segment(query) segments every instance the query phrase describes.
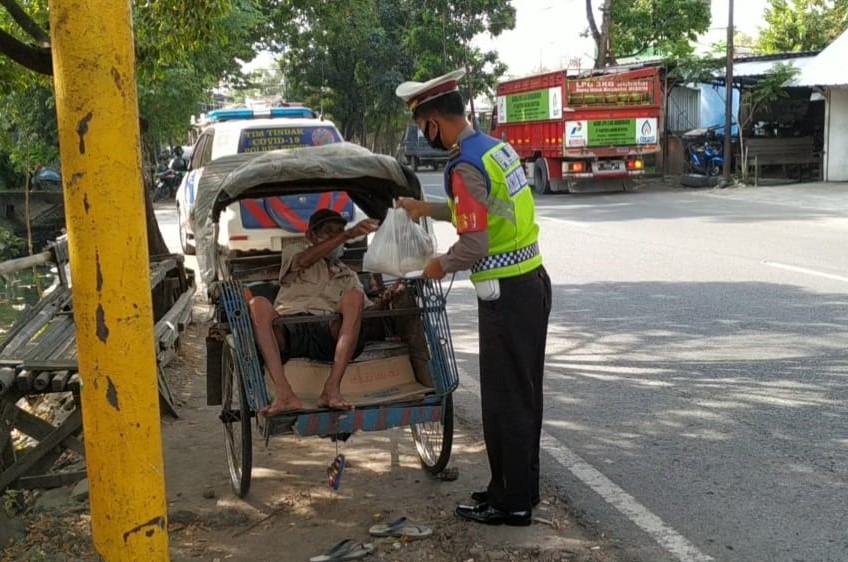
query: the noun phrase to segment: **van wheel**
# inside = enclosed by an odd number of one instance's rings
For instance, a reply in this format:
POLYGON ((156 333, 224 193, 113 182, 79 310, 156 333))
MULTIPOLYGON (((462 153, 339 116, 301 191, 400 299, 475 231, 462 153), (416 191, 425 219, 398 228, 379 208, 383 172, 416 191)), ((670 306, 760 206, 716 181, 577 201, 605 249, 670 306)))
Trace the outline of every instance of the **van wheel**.
POLYGON ((418 157, 413 156, 412 159, 412 167, 413 171, 417 172, 419 168, 420 163, 418 157))
POLYGON ((538 158, 534 164, 534 192, 540 195, 550 194, 551 192, 547 170, 543 158, 538 158))
POLYGON ((188 242, 188 236, 183 227, 181 220, 179 220, 179 210, 178 213, 178 224, 180 244, 184 255, 196 255, 196 247, 188 242))

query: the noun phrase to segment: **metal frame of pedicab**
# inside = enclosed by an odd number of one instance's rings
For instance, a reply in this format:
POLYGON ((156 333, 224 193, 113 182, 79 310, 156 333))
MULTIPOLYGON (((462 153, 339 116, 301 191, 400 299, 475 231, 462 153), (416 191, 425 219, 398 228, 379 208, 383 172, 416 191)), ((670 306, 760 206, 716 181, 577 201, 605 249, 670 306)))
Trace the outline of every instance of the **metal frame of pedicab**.
MULTIPOLYGON (((209 294, 215 308, 214 319, 207 338, 207 404, 222 406, 220 418, 224 426, 226 448, 232 488, 239 497, 245 496, 250 489, 252 462, 252 419, 267 443, 270 437, 289 434, 345 439, 355 431, 374 431, 409 426, 423 468, 433 474, 441 472, 448 465, 453 441, 453 410, 452 393, 458 385, 458 376, 445 305, 446 298, 440 282, 421 279, 403 280, 415 306, 381 311, 366 311, 363 318, 382 318, 406 315, 418 315, 425 337, 433 391, 422 397, 360 407, 350 411, 321 409, 264 419, 256 413, 270 402, 260 353, 256 347, 243 284, 225 257, 218 251, 214 280, 209 285, 209 294)), ((322 178, 320 170, 332 165, 335 152, 345 150, 319 147, 233 157, 218 171, 207 170, 203 176, 212 175, 217 182, 206 188, 219 190, 212 209, 215 240, 221 211, 229 204, 240 199, 328 191, 346 191, 370 217, 382 219, 397 196, 423 197, 416 174, 390 157, 373 154, 359 147, 345 147, 358 162, 357 169, 367 169, 371 159, 379 171, 394 166, 391 180, 367 176, 322 178), (305 160, 307 170, 296 179, 280 182, 267 174, 235 197, 227 193, 227 186, 242 180, 246 167, 278 158, 288 167, 298 163, 298 156, 305 160), (310 165, 316 158, 320 165, 310 165)))

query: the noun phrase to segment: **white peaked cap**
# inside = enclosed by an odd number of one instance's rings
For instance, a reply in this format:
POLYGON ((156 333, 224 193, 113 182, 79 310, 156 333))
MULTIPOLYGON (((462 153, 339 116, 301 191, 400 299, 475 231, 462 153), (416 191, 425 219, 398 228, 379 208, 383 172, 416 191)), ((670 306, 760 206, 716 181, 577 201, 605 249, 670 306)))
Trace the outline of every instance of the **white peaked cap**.
POLYGON ((448 93, 458 91, 459 87, 459 80, 465 76, 466 72, 464 69, 458 69, 426 82, 409 81, 401 83, 396 89, 396 95, 406 103, 410 110, 414 111, 418 106, 448 93))

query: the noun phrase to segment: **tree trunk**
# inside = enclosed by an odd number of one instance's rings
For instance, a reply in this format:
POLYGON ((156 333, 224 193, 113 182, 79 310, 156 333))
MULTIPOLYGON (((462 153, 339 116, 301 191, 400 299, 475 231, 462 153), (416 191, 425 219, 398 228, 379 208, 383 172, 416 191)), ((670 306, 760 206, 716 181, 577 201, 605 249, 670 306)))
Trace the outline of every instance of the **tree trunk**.
POLYGON ((615 63, 615 57, 612 48, 611 28, 612 24, 612 6, 613 0, 603 0, 602 13, 602 24, 600 30, 596 22, 592 0, 586 0, 586 13, 589 26, 589 32, 595 43, 596 47, 596 56, 594 68, 599 69, 615 63))
POLYGON ((149 172, 151 159, 156 158, 155 149, 151 154, 149 138, 147 138, 148 122, 144 117, 139 117, 139 125, 141 142, 142 168, 144 198, 148 252, 150 256, 171 254, 165 242, 158 224, 152 202, 152 195, 154 188, 153 178, 149 172))
POLYGON ((375 153, 383 153, 383 147, 380 141, 381 137, 381 126, 379 121, 377 121, 374 126, 374 130, 370 133, 371 139, 371 151, 375 153), (380 144, 377 143, 380 142, 380 144))
MULTIPOLYGON (((592 0, 586 0, 586 13, 591 35, 595 43, 598 50, 600 51, 601 35, 596 23, 593 9, 592 0)), ((597 65, 597 58, 596 63, 597 65)))
POLYGON ((152 187, 149 177, 145 175, 144 183, 143 187, 144 191, 148 251, 150 256, 159 256, 171 253, 165 242, 156 219, 151 197, 152 187))
POLYGON ((612 0, 605 0, 602 10, 602 24, 600 32, 600 40, 598 46, 598 51, 595 68, 605 68, 613 59, 610 49, 611 43, 611 20, 612 0))
POLYGON ((0 53, 6 56, 13 61, 29 69, 41 74, 48 75, 52 75, 53 73, 51 52, 49 48, 28 45, 23 43, 7 32, 0 30, 0 53))

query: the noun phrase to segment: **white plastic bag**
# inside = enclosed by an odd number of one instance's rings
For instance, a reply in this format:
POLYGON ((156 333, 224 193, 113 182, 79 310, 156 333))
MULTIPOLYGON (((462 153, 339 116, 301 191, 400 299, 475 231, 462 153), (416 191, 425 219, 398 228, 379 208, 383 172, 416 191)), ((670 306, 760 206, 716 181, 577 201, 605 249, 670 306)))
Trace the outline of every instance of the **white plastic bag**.
POLYGON ((428 233, 426 229, 411 219, 406 210, 399 208, 389 209, 385 219, 375 234, 371 243, 363 258, 363 268, 367 271, 386 274, 401 277, 410 272, 423 270, 428 263, 435 255, 435 245, 433 237, 428 233))

